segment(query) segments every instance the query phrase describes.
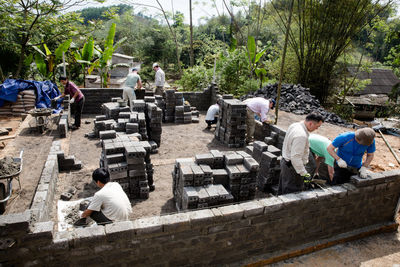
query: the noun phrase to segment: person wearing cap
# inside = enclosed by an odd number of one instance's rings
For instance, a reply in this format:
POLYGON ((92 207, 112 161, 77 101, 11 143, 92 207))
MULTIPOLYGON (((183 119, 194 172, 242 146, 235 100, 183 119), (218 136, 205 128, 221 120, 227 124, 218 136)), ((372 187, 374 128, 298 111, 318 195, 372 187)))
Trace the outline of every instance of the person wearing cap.
POLYGON ((164 90, 165 78, 165 74, 163 70, 160 67, 158 63, 154 63, 153 65, 153 69, 155 72, 155 84, 156 88, 155 91, 155 95, 159 95, 163 96, 164 90))
POLYGON ((262 97, 256 97, 254 98, 250 98, 245 100, 244 102, 247 106, 247 114, 246 119, 247 129, 246 142, 249 143, 254 140, 253 139, 255 128, 256 123, 255 120, 255 115, 258 115, 263 123, 266 123, 268 120, 267 115, 270 109, 273 109, 275 105, 275 100, 271 99, 266 99, 262 97))
MULTIPOLYGON (((132 209, 129 199, 118 182, 110 182, 110 178, 108 170, 104 168, 97 168, 92 174, 92 179, 100 189, 100 190, 95 193, 92 200, 85 211, 82 213, 81 217, 85 218, 89 217, 94 220, 98 224, 106 224, 118 221, 128 220, 132 209)), ((78 226, 82 226, 86 225, 86 220, 81 220, 74 225, 78 226)))
POLYGON ((141 79, 136 68, 132 68, 132 72, 128 75, 126 79, 125 84, 123 91, 123 99, 128 102, 131 110, 132 112, 132 101, 136 99, 135 88, 140 89, 142 88, 142 84, 141 79))
POLYGON ((374 158, 374 153, 376 149, 375 144, 375 131, 371 128, 368 127, 359 129, 355 132, 349 132, 343 133, 336 137, 327 148, 330 155, 335 159, 334 168, 334 174, 332 184, 340 184, 349 182, 351 176, 357 174, 362 178, 367 178, 369 172, 367 168, 374 158), (367 153, 366 160, 362 162, 363 157, 365 153, 367 153))
POLYGON ((334 158, 328 153, 327 148, 331 143, 331 141, 326 137, 316 134, 310 134, 309 137, 309 146, 315 160, 315 173, 314 178, 319 177, 319 168, 323 160, 327 166, 328 170, 328 173, 330 181, 334 180, 333 179, 334 167, 334 158))
POLYGON ((279 195, 297 192, 304 190, 304 184, 311 181, 311 176, 307 171, 305 167, 309 159, 309 134, 317 129, 322 125, 324 118, 318 113, 313 112, 307 115, 304 121, 297 122, 290 125, 286 133, 282 147, 282 158, 280 162, 281 171, 279 179, 278 192, 279 195))
POLYGON ((74 130, 79 128, 81 124, 81 116, 83 108, 85 102, 85 98, 83 94, 76 84, 75 84, 66 77, 62 76, 59 78, 59 82, 64 86, 64 92, 59 96, 53 99, 56 100, 65 97, 66 93, 70 95, 70 101, 71 107, 74 113, 74 124, 72 127, 73 131, 74 130))

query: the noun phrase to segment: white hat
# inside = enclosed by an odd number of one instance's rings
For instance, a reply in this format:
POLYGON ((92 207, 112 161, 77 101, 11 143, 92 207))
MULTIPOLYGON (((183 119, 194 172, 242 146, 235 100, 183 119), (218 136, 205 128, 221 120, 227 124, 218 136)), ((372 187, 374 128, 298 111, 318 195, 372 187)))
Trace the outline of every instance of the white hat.
POLYGON ((153 63, 153 68, 159 66, 158 63, 153 63))

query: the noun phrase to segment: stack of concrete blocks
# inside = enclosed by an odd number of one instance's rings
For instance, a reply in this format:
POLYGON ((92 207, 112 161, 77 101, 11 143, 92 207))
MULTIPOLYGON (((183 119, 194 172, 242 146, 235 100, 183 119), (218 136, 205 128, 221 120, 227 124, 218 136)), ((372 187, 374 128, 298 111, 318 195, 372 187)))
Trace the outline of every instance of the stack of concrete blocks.
POLYGON ((177 159, 175 165, 173 173, 172 171, 173 181, 173 192, 176 205, 178 210, 194 209, 214 206, 231 203, 233 199, 232 195, 221 185, 212 184, 212 171, 209 165, 195 163, 192 159, 188 158, 189 159, 177 159))
POLYGON ((272 145, 268 145, 267 151, 263 152, 260 163, 260 170, 259 175, 257 180, 259 189, 263 191, 270 190, 279 183, 280 167, 281 154, 281 150, 272 145))
POLYGON ((58 125, 58 131, 60 135, 60 137, 65 138, 69 128, 70 116, 71 118, 70 103, 69 101, 71 96, 67 95, 64 97, 63 104, 63 110, 61 114, 60 113, 60 117, 58 125))
POLYGON ((175 90, 173 89, 167 89, 169 90, 165 90, 165 98, 164 117, 164 121, 167 122, 174 122, 175 118, 175 108, 176 104, 175 97, 175 90))
POLYGON ((230 152, 224 152, 224 158, 225 168, 227 171, 229 179, 229 189, 235 200, 236 201, 241 201, 254 199, 256 191, 257 185, 256 187, 257 176, 259 169, 259 164, 248 154, 244 152, 237 153, 237 152, 232 151, 230 152))
POLYGON ((245 145, 246 127, 246 104, 236 99, 222 99, 220 108, 219 117, 216 128, 215 133, 215 138, 228 146, 228 147, 233 148, 243 147, 245 145))
POLYGON ((83 166, 81 161, 76 159, 74 155, 66 156, 65 157, 65 153, 61 150, 59 150, 56 154, 58 155, 57 156, 59 171, 67 171, 78 170, 82 169, 82 165, 83 166))
POLYGON ((174 119, 175 123, 181 124, 184 123, 184 114, 185 110, 183 98, 183 93, 181 92, 176 92, 174 93, 175 101, 175 117, 174 119))
POLYGON ((107 119, 107 116, 105 115, 99 115, 95 117, 94 124, 94 135, 95 137, 99 137, 100 136, 100 132, 105 131, 109 131, 114 129, 114 126, 116 123, 114 119, 107 119))
POLYGON ((218 150, 212 150, 208 153, 195 155, 195 162, 191 159, 177 159, 173 173, 173 193, 178 209, 188 209, 201 208, 230 203, 234 201, 241 201, 254 199, 256 191, 256 180, 259 169, 259 165, 248 153, 241 151, 234 152, 234 151, 221 152, 218 150), (223 197, 218 197, 214 192, 222 193, 223 197), (227 196, 225 190, 229 193, 227 196))
POLYGON ((147 199, 149 196, 149 181, 152 184, 154 172, 150 157, 151 146, 148 141, 141 141, 125 135, 112 139, 106 139, 102 140, 102 152, 100 162, 100 166, 109 170, 111 181, 118 182, 127 194, 130 199, 147 199))
POLYGON ((146 106, 146 119, 147 131, 149 135, 149 140, 150 140, 154 141, 157 145, 159 147, 161 142, 162 126, 161 127, 162 119, 162 110, 154 103, 147 103, 146 106))
POLYGON ((103 103, 101 107, 102 109, 102 114, 104 114, 105 115, 107 119, 111 119, 115 120, 118 119, 118 115, 120 111, 119 104, 116 102, 106 102, 108 103, 103 103))

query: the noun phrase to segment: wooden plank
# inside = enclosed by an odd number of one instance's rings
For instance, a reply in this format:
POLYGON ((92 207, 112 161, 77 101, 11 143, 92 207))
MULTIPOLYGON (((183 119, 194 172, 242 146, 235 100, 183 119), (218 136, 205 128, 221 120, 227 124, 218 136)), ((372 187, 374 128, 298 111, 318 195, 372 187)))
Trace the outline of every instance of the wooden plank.
POLYGON ((399 164, 400 164, 400 160, 395 152, 392 148, 391 146, 384 136, 380 130, 378 130, 381 136, 389 149, 399 164))
POLYGON ((0 141, 2 141, 15 138, 17 136, 15 135, 10 135, 12 136, 8 136, 0 137, 0 141))

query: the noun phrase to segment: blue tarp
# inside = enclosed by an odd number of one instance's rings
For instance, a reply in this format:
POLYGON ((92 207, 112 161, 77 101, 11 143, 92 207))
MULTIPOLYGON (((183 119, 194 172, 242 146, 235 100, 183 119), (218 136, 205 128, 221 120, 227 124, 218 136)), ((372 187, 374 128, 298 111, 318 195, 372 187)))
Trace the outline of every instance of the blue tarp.
MULTIPOLYGON (((56 84, 50 81, 40 81, 22 80, 6 79, 3 84, 0 84, 0 107, 2 107, 5 101, 16 102, 17 98, 18 92, 26 90, 36 90, 36 108, 51 108, 51 99, 55 98, 61 94, 56 84)), ((54 113, 59 113, 61 110, 61 104, 62 103, 58 102, 54 113)))

